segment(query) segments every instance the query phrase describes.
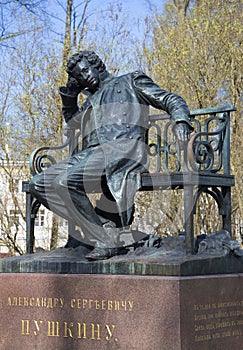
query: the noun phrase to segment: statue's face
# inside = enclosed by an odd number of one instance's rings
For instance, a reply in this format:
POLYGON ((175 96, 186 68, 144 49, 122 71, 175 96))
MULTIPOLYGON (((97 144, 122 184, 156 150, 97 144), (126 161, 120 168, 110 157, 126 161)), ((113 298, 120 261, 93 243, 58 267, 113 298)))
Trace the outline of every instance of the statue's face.
POLYGON ((79 62, 78 62, 72 72, 72 76, 76 79, 81 86, 83 86, 88 89, 92 92, 94 92, 98 89, 100 80, 99 73, 98 69, 90 65, 86 58, 84 58, 79 62))

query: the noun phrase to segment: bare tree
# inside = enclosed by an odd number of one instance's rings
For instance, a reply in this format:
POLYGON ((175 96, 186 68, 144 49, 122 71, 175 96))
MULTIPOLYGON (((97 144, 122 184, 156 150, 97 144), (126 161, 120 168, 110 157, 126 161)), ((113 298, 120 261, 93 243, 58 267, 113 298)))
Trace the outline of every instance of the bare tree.
MULTIPOLYGON (((8 48, 14 48, 13 41, 15 38, 31 32, 34 28, 29 21, 29 28, 15 28, 15 22, 19 16, 30 16, 28 15, 39 17, 42 9, 45 5, 45 1, 38 1, 10 0, 2 0, 0 3, 0 46, 8 48)), ((43 22, 45 19, 42 15, 43 22)))
MULTIPOLYGON (((1 131, 2 135, 0 147, 1 157, 1 173, 7 173, 7 157, 13 169, 20 169, 16 166, 20 160, 22 179, 28 179, 30 175, 28 165, 29 155, 37 146, 62 144, 63 134, 63 119, 61 109, 61 101, 58 91, 59 86, 66 84, 67 76, 65 72, 66 61, 70 54, 84 48, 97 50, 100 55, 104 57, 112 68, 114 72, 118 72, 117 66, 122 66, 119 61, 122 57, 122 50, 118 47, 119 42, 124 46, 129 33, 127 26, 123 27, 124 21, 121 8, 112 6, 107 9, 102 8, 102 15, 91 24, 89 21, 96 12, 88 10, 89 1, 77 2, 69 0, 57 1, 61 11, 55 16, 42 7, 37 15, 37 7, 33 8, 34 14, 28 8, 28 15, 22 16, 22 11, 27 11, 23 3, 14 9, 19 12, 17 17, 15 12, 11 13, 17 35, 12 37, 8 44, 14 49, 4 51, 5 58, 0 68, 1 83, 0 118, 2 127, 1 131), (57 49, 49 39, 49 33, 53 33, 53 39, 62 38, 57 49), (58 28, 55 34, 50 27, 56 21, 63 23, 63 27, 58 28), (99 33, 99 40, 94 47, 94 36, 99 33), (49 19, 48 27, 43 26, 47 15, 49 19), (11 126, 7 137, 5 128, 7 124, 11 126), (8 149, 4 146, 8 138, 8 149), (88 28, 94 32, 93 36, 89 32, 88 28), (106 21, 108 15, 109 21, 106 21)), ((51 231, 51 248, 54 249, 57 245, 59 230, 57 219, 54 215, 51 231)), ((2 222, 0 218, 1 224, 1 232, 7 232, 6 241, 8 246, 12 245, 11 241, 17 242, 20 230, 15 232, 13 241, 11 237, 13 231, 2 222)), ((25 212, 24 201, 16 197, 16 205, 16 209, 12 214, 16 213, 16 223, 19 214, 24 221, 25 212)), ((12 171, 4 190, 9 187, 10 182, 17 178, 17 173, 12 171)), ((8 221, 9 214, 4 206, 4 202, 0 202, 0 209, 8 221)), ((13 195, 16 194, 12 185, 13 195)), ((19 248, 13 248, 12 252, 17 250, 19 248)), ((12 5, 11 1, 5 5, 12 5)), ((127 57, 128 50, 124 53, 127 57)), ((59 159, 65 155, 61 154, 59 159)))

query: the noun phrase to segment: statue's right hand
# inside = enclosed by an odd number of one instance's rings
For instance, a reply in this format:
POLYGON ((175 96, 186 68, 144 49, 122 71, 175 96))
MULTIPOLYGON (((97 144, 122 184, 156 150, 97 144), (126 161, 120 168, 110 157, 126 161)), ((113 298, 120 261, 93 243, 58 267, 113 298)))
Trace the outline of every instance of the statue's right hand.
POLYGON ((69 75, 68 74, 68 78, 66 86, 67 86, 69 92, 73 95, 77 95, 81 92, 83 88, 78 82, 75 78, 69 75))

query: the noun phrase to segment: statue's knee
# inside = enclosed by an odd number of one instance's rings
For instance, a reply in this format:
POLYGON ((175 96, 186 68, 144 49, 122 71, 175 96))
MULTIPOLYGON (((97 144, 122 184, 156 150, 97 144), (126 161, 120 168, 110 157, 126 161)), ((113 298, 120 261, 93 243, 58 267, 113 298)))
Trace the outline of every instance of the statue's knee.
POLYGON ((77 181, 76 177, 69 176, 68 178, 66 174, 65 174, 57 176, 54 180, 53 179, 52 186, 53 190, 59 194, 59 195, 63 196, 66 192, 71 193, 77 193, 81 196, 86 194, 83 184, 82 180, 77 181))
POLYGON ((40 175, 36 175, 30 179, 29 184, 29 190, 31 194, 34 194, 38 192, 38 187, 40 184, 41 180, 41 176, 40 175))
POLYGON ((52 184, 52 186, 55 192, 58 192, 65 188, 67 188, 67 182, 65 178, 58 176, 60 177, 55 178, 55 179, 52 184))

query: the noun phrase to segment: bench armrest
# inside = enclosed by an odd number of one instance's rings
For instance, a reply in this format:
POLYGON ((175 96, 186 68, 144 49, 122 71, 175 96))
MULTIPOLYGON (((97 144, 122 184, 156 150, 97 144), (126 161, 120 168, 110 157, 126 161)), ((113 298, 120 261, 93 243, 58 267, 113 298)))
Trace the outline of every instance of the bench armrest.
POLYGON ((209 116, 206 120, 202 131, 199 127, 199 131, 192 135, 188 143, 187 152, 188 166, 189 170, 209 172, 216 173, 220 171, 226 174, 230 174, 230 112, 236 110, 234 106, 227 106, 223 107, 217 107, 193 111, 195 115, 201 115, 208 114, 209 116))
POLYGON ((80 132, 76 132, 76 129, 74 129, 68 128, 65 132, 65 136, 67 137, 66 141, 62 144, 57 146, 46 146, 40 147, 34 150, 31 155, 30 158, 29 162, 30 168, 31 173, 33 176, 39 173, 40 173, 47 168, 56 163, 56 160, 54 156, 50 154, 48 154, 49 151, 53 151, 60 150, 67 148, 69 153, 69 155, 76 152, 77 151, 78 139, 80 135, 80 132))

